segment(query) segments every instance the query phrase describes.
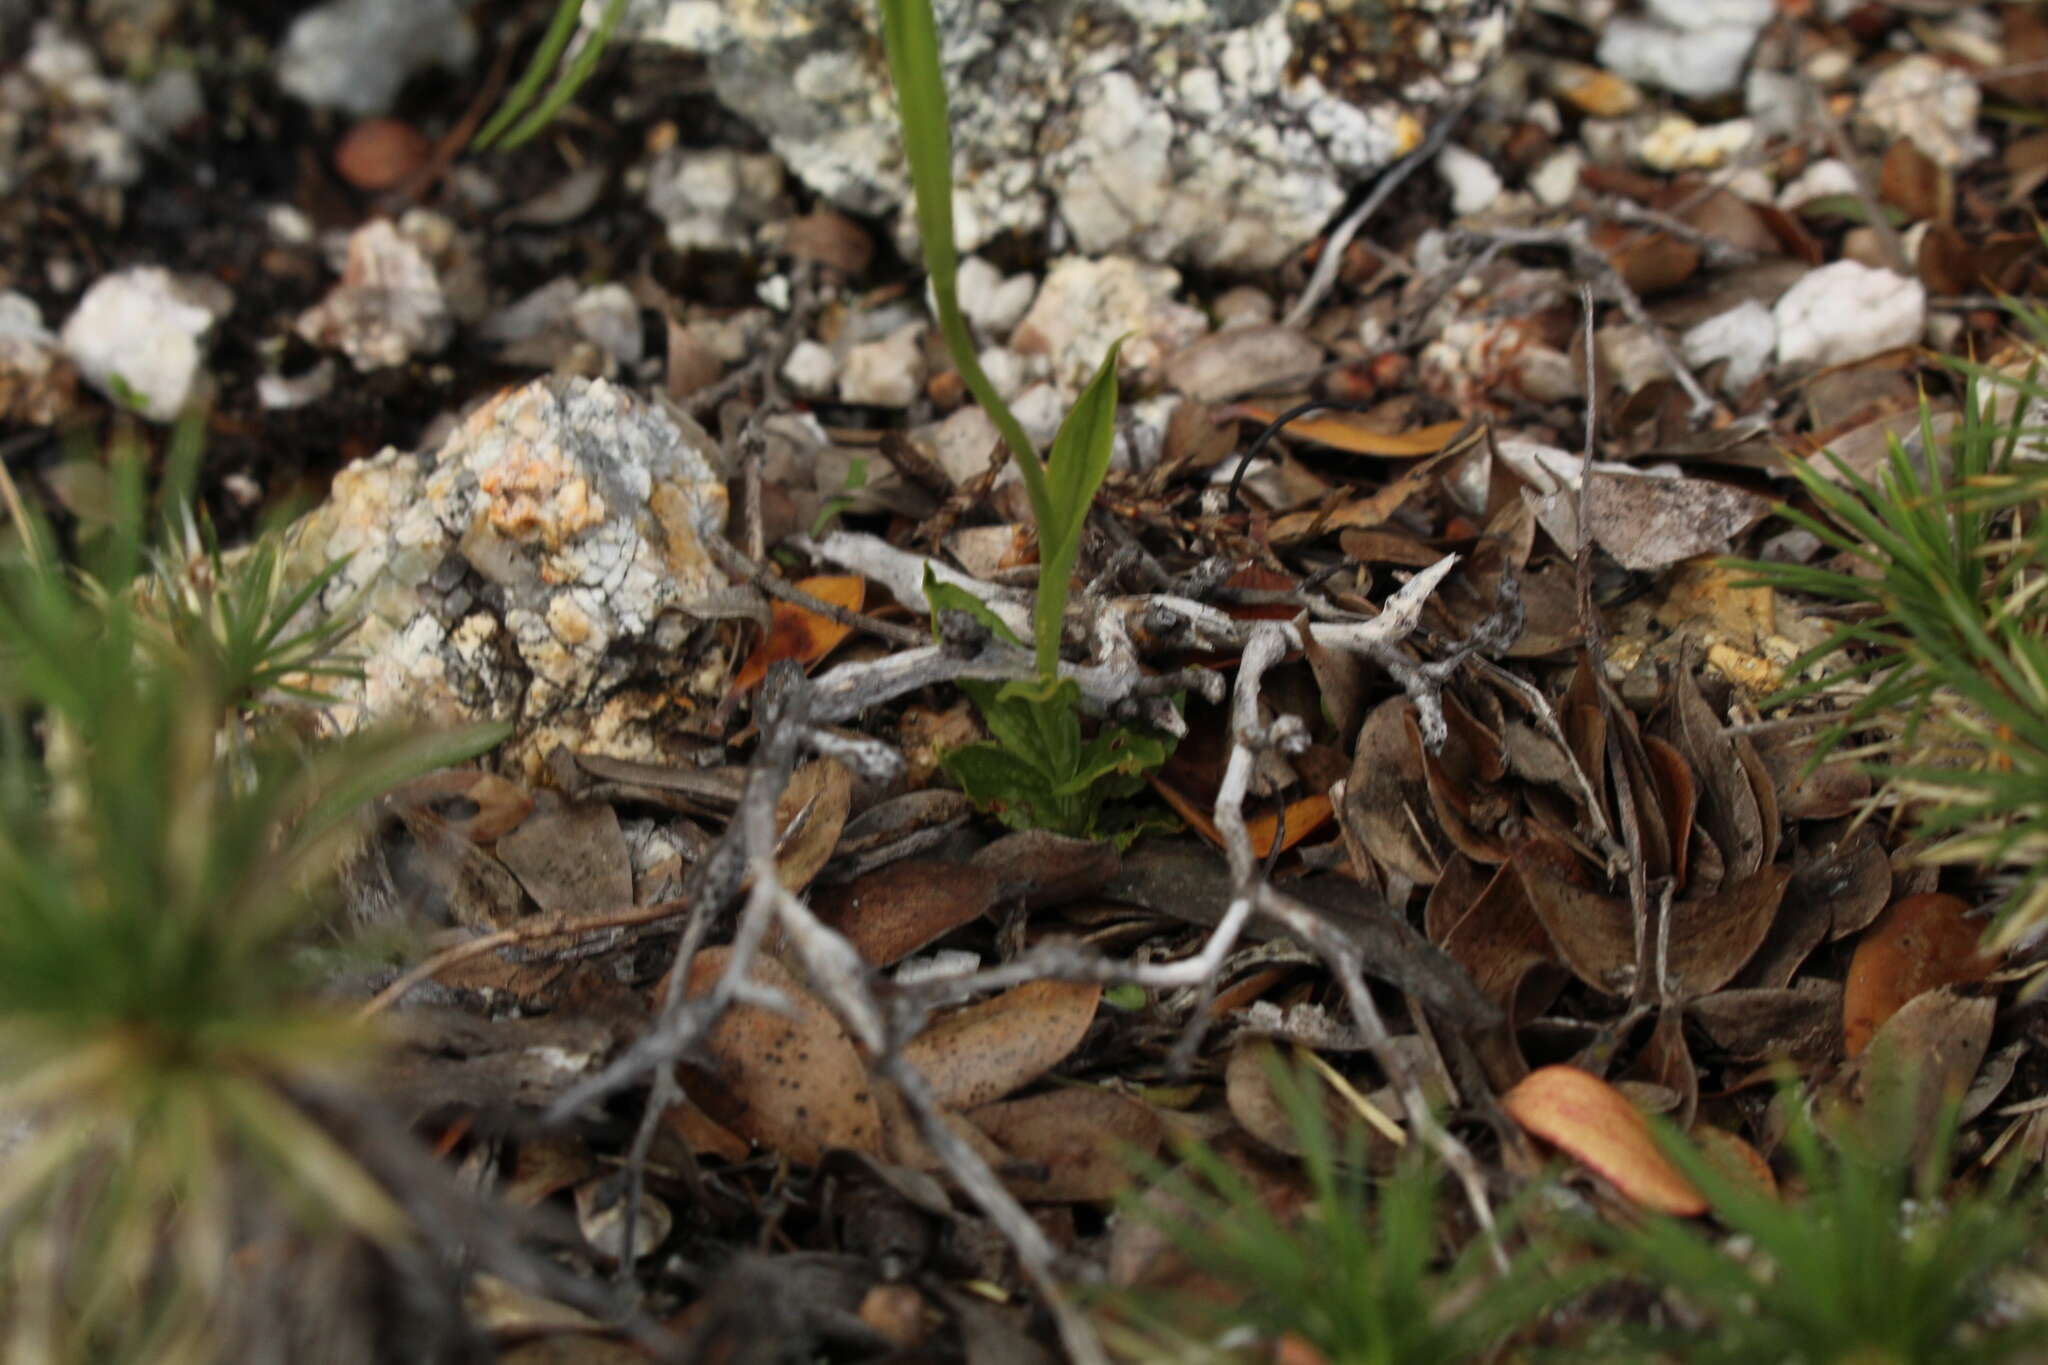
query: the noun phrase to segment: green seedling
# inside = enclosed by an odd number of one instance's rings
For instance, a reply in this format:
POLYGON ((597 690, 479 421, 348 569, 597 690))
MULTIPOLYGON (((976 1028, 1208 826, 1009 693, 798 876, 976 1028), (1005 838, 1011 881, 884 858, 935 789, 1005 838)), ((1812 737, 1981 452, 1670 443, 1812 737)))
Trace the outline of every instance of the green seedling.
MULTIPOLYGON (((1170 743, 1154 735, 1106 722, 1084 739, 1080 722, 1078 688, 1072 680, 1058 677, 1000 683, 963 679, 959 684, 976 705, 993 738, 945 751, 940 763, 968 795, 1016 828, 1049 830, 1076 837, 1108 837, 1123 845, 1143 831, 1143 815, 1112 803, 1134 796, 1145 787, 1144 774, 1158 767, 1170 755, 1170 743)), ((1022 643, 1001 619, 965 589, 940 582, 927 571, 925 591, 934 613, 934 631, 943 612, 963 612, 1004 643, 1022 648, 1022 643)))
MULTIPOLYGON (((1078 715, 1079 689, 1057 676, 1066 604, 1087 518, 1110 463, 1118 398, 1117 345, 1113 345, 1063 422, 1044 461, 981 367, 957 294, 958 259, 953 226, 950 122, 935 23, 929 0, 881 0, 884 37, 896 93, 925 263, 941 335, 967 388, 993 421, 1021 477, 1037 530, 1040 558, 1031 643, 1038 677, 1034 683, 964 684, 994 739, 950 752, 942 762, 966 792, 1013 825, 1090 836, 1100 834, 1105 803, 1134 795, 1171 750, 1168 742, 1111 724, 1084 740, 1078 715)), ((927 584, 934 615, 948 609, 973 611, 960 590, 935 591, 927 584)), ((1013 643, 1020 643, 985 610, 980 614, 1013 643)))
POLYGON ((2048 1338, 2048 1321, 2031 1312, 2014 1316, 1998 1297, 2013 1290, 2043 1231, 2040 1190, 2019 1188, 2010 1169, 1977 1191, 1945 1191, 1956 1117, 1951 1105, 1921 1163, 1901 1159, 1895 1145, 1845 1123, 1832 1145, 1801 1112, 1784 1139, 1803 1190, 1785 1198, 1760 1185, 1736 1181, 1676 1135, 1666 1135, 1666 1150, 1710 1201, 1714 1219, 1734 1237, 1718 1238, 1706 1224, 1657 1216, 1599 1230, 1594 1236, 1623 1266, 1675 1300, 1684 1329, 1650 1332, 1637 1343, 1655 1358, 1683 1360, 1690 1365, 1766 1361, 1779 1365, 1971 1365, 2032 1359, 2048 1338))
POLYGON ((478 752, 503 736, 496 726, 433 738, 385 735, 308 746, 289 717, 289 675, 330 676, 346 667, 329 652, 342 629, 286 625, 296 595, 278 587, 276 546, 240 558, 209 553, 195 588, 176 534, 151 557, 139 457, 112 469, 109 523, 68 569, 48 528, 30 520, 21 552, 0 560, 0 1146, 0 1358, 56 1362, 190 1362, 276 1357, 248 1337, 282 1310, 249 1289, 251 1267, 338 1241, 396 1254, 413 1240, 398 1203, 308 1108, 306 1096, 340 1094, 373 1045, 367 1033, 310 1001, 298 950, 317 936, 339 850, 355 833, 355 812, 398 781, 478 752), (176 563, 185 592, 172 592, 163 577, 176 563))
POLYGON ((1284 1219, 1240 1168, 1202 1143, 1184 1144, 1179 1172, 1140 1162, 1148 1184, 1172 1192, 1172 1200, 1129 1201, 1120 1216, 1147 1220, 1160 1227, 1192 1268, 1226 1287, 1226 1293, 1114 1294, 1103 1301, 1105 1336, 1125 1355, 1152 1362, 1245 1359, 1217 1342, 1299 1338, 1333 1365, 1431 1365, 1487 1359, 1589 1283, 1584 1271, 1551 1272, 1547 1250, 1532 1246, 1496 1273, 1484 1239, 1475 1238, 1455 1257, 1441 1250, 1440 1174, 1415 1143, 1394 1158, 1390 1175, 1372 1176, 1367 1151, 1374 1139, 1356 1119, 1333 1132, 1324 1085, 1309 1068, 1289 1069, 1275 1057, 1268 1076, 1298 1146, 1308 1200, 1298 1215, 1284 1219))
POLYGON ((929 0, 881 0, 884 34, 912 179, 921 243, 941 334, 967 388, 994 423, 1022 478, 1039 534, 1040 572, 1034 622, 1036 664, 1042 678, 1056 676, 1067 593, 1086 517, 1109 466, 1117 401, 1115 345, 1063 423, 1047 461, 1042 461, 1026 432, 983 371, 957 297, 957 255, 953 226, 950 122, 934 17, 929 0))
MULTIPOLYGON (((1790 468, 1815 511, 1783 511, 1856 569, 1743 561, 1749 584, 1816 598, 1842 611, 1826 640, 1790 665, 1792 677, 1829 665, 1769 699, 1780 705, 1846 690, 1857 698, 1822 736, 1815 761, 1873 730, 1884 738, 1859 751, 1899 798, 1913 802, 1932 861, 2013 868, 2015 884, 1993 939, 2007 946, 2048 920, 2048 646, 2048 517, 2048 483, 2038 462, 2041 431, 2026 426, 2028 410, 2048 394, 2031 368, 2019 379, 1959 363, 1967 380, 1956 412, 1942 420, 1923 399, 1917 451, 1895 439, 1876 477, 1865 477, 1829 453, 1790 468)), ((2048 324, 2024 310, 2021 315, 2048 341, 2048 324)))

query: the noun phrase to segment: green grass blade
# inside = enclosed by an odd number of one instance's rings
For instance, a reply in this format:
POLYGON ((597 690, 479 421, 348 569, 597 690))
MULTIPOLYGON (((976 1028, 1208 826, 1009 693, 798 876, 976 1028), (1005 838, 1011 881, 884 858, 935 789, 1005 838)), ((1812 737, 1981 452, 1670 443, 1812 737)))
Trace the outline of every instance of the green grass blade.
POLYGON ((1113 447, 1118 396, 1117 363, 1121 342, 1112 344, 1100 367, 1065 420, 1053 444, 1047 478, 1050 494, 1039 528, 1041 566, 1038 597, 1033 613, 1038 669, 1047 677, 1057 670, 1066 599, 1088 512, 1106 474, 1113 447))

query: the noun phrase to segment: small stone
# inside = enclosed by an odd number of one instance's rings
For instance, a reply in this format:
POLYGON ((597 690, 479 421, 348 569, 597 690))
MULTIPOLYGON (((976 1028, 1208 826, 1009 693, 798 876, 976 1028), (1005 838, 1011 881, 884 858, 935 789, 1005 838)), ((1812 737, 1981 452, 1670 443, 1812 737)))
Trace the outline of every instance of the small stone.
POLYGON ((289 377, 278 374, 264 374, 257 377, 256 390, 259 402, 266 410, 288 410, 308 405, 324 398, 332 391, 336 378, 336 367, 331 357, 323 357, 316 365, 301 375, 289 377))
POLYGON ((594 286, 582 292, 570 307, 569 314, 576 329, 586 338, 600 347, 617 365, 629 367, 638 364, 644 353, 644 339, 638 303, 627 286, 615 282, 594 286))
POLYGON ((45 326, 35 301, 15 291, 0 292, 0 423, 51 426, 70 416, 76 405, 77 373, 45 326))
POLYGON ((1027 273, 1004 278, 997 269, 981 257, 969 256, 960 262, 956 288, 961 310, 973 326, 984 336, 999 340, 1008 338, 1028 309, 1037 290, 1037 281, 1027 273))
POLYGON ((386 112, 407 80, 417 72, 436 66, 458 73, 469 64, 476 46, 476 36, 458 0, 329 0, 295 19, 278 54, 278 81, 287 92, 315 107, 336 109, 362 117, 386 112))
POLYGON ((373 118, 357 123, 343 139, 335 154, 335 168, 344 180, 358 189, 374 192, 390 190, 417 173, 432 155, 432 142, 411 124, 391 118, 373 118))
POLYGON ((804 339, 793 346, 781 370, 781 377, 794 391, 807 398, 824 397, 832 392, 839 370, 838 360, 830 348, 814 340, 804 339))
POLYGON ((1727 25, 1688 30, 1622 15, 1608 23, 1596 51, 1600 65, 1619 76, 1690 98, 1704 99, 1737 89, 1758 33, 1754 28, 1727 25))
POLYGON ((1276 388, 1303 390, 1325 360, 1324 348, 1298 328, 1270 324, 1230 329, 1205 337, 1171 356, 1163 369, 1167 385, 1188 397, 1204 403, 1217 403, 1276 388))
POLYGON ((647 170, 646 199, 649 209, 665 222, 668 242, 674 249, 745 250, 755 231, 784 211, 784 169, 773 155, 743 153, 729 148, 693 149, 673 147, 659 154, 647 170))
POLYGON ((1616 118, 1632 114, 1642 107, 1644 100, 1641 90, 1624 77, 1584 63, 1561 61, 1552 64, 1545 73, 1549 89, 1581 112, 1598 118, 1616 118))
POLYGON ((233 298, 217 281, 179 279, 160 267, 137 267, 102 277, 87 291, 62 329, 63 348, 92 387, 153 421, 166 422, 176 418, 196 392, 204 361, 204 338, 233 305, 233 298))
POLYGON ((1814 269, 1784 293, 1772 312, 1778 331, 1778 364, 1783 371, 1817 369, 1850 363, 1895 348, 1918 343, 1925 327, 1926 293, 1920 281, 1845 260, 1814 269))
POLYGON ((925 380, 926 364, 922 341, 926 324, 917 322, 904 325, 883 339, 859 344, 849 348, 839 378, 839 394, 842 402, 894 408, 908 407, 917 397, 925 380))
POLYGON ((1858 105, 1858 120, 1886 138, 1907 138, 1938 166, 1953 170, 1978 157, 1985 143, 1975 132, 1982 92, 1975 78, 1928 54, 1913 54, 1884 69, 1869 82, 1858 105))
POLYGON ((1277 305, 1269 293, 1253 285, 1238 285, 1227 290, 1213 301, 1211 309, 1215 325, 1219 330, 1270 323, 1277 317, 1277 305))
POLYGON ((1545 159, 1528 177, 1528 188, 1543 205, 1553 208, 1561 207, 1570 202, 1578 193, 1586 160, 1584 153, 1575 147, 1568 146, 1558 150, 1545 159))
POLYGON ((1646 9, 1651 16, 1674 28, 1689 31, 1698 31, 1724 27, 1746 28, 1755 33, 1769 24, 1776 14, 1776 0, 1646 0, 1646 9))
POLYGON ((1499 198, 1503 185, 1500 176, 1486 160, 1470 150, 1450 143, 1439 154, 1435 162, 1438 175, 1451 190, 1453 213, 1461 217, 1483 212, 1499 198))
POLYGON ((1048 358, 1054 382, 1077 393, 1099 368, 1112 343, 1125 336, 1118 371, 1125 380, 1139 380, 1154 375, 1166 356, 1187 346, 1207 330, 1207 321, 1200 311, 1174 301, 1182 279, 1171 267, 1146 264, 1128 257, 1114 256, 1096 260, 1066 256, 1053 264, 1031 308, 1011 336, 1011 349, 1048 358))
POLYGON ((1756 300, 1748 300, 1693 327, 1682 336, 1680 344, 1681 353, 1688 365, 1701 368, 1723 359, 1728 362, 1719 386, 1731 397, 1740 396, 1765 371, 1777 342, 1777 326, 1770 310, 1756 300))
POLYGON ((929 430, 935 460, 957 488, 987 472, 992 458, 1000 445, 1000 437, 993 422, 979 406, 970 405, 960 408, 929 430))
POLYGON ((379 218, 349 235, 346 262, 340 283, 320 302, 299 317, 295 330, 310 343, 342 351, 363 372, 402 365, 415 356, 437 353, 452 337, 455 323, 440 280, 423 250, 388 221, 379 218))
POLYGON ((1780 191, 1777 197, 1777 206, 1790 212, 1816 199, 1858 194, 1858 181, 1854 170, 1844 162, 1836 159, 1825 159, 1812 164, 1799 176, 1780 191))
POLYGON ((1718 168, 1756 141, 1756 129, 1748 119, 1737 119, 1702 127, 1682 115, 1670 114, 1660 119, 1641 143, 1637 153, 1644 164, 1667 173, 1682 171, 1718 168))
POLYGON ((1033 376, 1025 358, 1004 347, 989 347, 980 352, 978 358, 985 374, 1000 397, 1006 400, 1013 398, 1031 382, 1033 376))

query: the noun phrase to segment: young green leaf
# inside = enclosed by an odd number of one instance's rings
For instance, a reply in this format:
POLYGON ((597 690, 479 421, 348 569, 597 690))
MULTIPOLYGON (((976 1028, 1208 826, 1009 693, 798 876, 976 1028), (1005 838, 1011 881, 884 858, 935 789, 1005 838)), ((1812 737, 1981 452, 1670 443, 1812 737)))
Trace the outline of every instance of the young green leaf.
POLYGON ((927 564, 923 587, 928 603, 932 609, 934 638, 939 636, 938 617, 942 611, 962 611, 988 629, 997 638, 1013 646, 1022 647, 1024 643, 1009 626, 979 599, 965 589, 939 579, 927 564))
POLYGON ((1113 343, 1098 370, 1063 423, 1053 444, 1047 473, 1048 495, 1046 507, 1039 512, 1040 570, 1038 598, 1034 614, 1036 654, 1040 674, 1049 676, 1056 672, 1068 588, 1088 513, 1107 471, 1113 447, 1118 396, 1117 363, 1121 340, 1113 343))

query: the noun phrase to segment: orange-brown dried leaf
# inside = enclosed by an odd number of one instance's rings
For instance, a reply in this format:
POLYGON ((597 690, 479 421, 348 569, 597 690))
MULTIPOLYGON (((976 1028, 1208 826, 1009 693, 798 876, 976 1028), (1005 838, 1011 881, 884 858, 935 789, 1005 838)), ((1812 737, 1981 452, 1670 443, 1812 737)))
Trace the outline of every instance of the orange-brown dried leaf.
MULTIPOLYGON (((767 631, 734 678, 733 692, 742 694, 761 684, 772 664, 788 659, 807 666, 823 658, 849 634, 852 628, 794 604, 778 600, 772 603, 767 631)), ((859 611, 864 602, 865 581, 858 576, 831 576, 806 577, 794 586, 826 602, 850 611, 859 611)))
POLYGON ((1502 1106, 1525 1130, 1559 1148, 1604 1179, 1629 1200, 1649 1210, 1679 1216, 1694 1216, 1707 1211, 1707 1200, 1661 1151, 1646 1120, 1618 1089, 1590 1073, 1570 1066, 1555 1065, 1538 1068, 1502 1097, 1502 1106))
POLYGON ((998 880, 993 871, 967 864, 901 860, 861 876, 849 884, 813 893, 813 904, 821 919, 846 937, 866 961, 875 966, 890 966, 985 913, 996 899, 998 880))
POLYGON ((1845 1053, 1852 1058, 1862 1053, 1881 1026, 1914 997, 1941 986, 1979 981, 1995 968, 1997 959, 1980 951, 1984 921, 1968 919, 1969 905, 1960 899, 1940 892, 1905 897, 1888 908, 1862 937, 1851 961, 1843 998, 1843 1037, 1845 1053))
MULTIPOLYGON (((882 1154, 882 1124, 864 1061, 834 1015, 781 965, 763 956, 752 963, 751 980, 781 991, 791 1004, 789 1016, 745 1004, 729 1009, 705 1039, 716 1068, 714 1076, 693 1080, 691 1090, 713 1117, 742 1136, 799 1163, 814 1164, 830 1148, 845 1147, 875 1155, 882 1154)), ((699 952, 691 963, 685 991, 692 998, 708 993, 728 965, 730 950, 721 946, 699 952)))
MULTIPOLYGON (((1246 825, 1255 854, 1262 858, 1272 853, 1276 833, 1280 835, 1280 849, 1284 852, 1329 821, 1333 812, 1333 805, 1325 794, 1313 794, 1289 803, 1285 810, 1285 830, 1281 833, 1279 816, 1269 814, 1248 818, 1246 825)), ((1223 848, 1224 841, 1210 814, 1185 795, 1156 776, 1148 774, 1148 781, 1165 802, 1202 837, 1216 847, 1223 848)))
MULTIPOLYGON (((1449 421, 1404 432, 1390 433, 1379 429, 1362 414, 1340 413, 1312 414, 1290 422, 1282 429, 1286 435, 1330 446, 1352 453, 1387 458, 1411 458, 1436 454, 1463 429, 1463 422, 1449 421)), ((1278 418, 1289 404, 1246 400, 1220 412, 1219 417, 1241 417, 1269 424, 1278 418)))
POLYGON ((924 1076, 942 1107, 967 1109, 999 1100, 1050 1071, 1079 1045, 1095 1015, 1101 995, 1100 985, 1042 981, 1030 983, 940 1017, 904 1047, 904 1058, 924 1076))

